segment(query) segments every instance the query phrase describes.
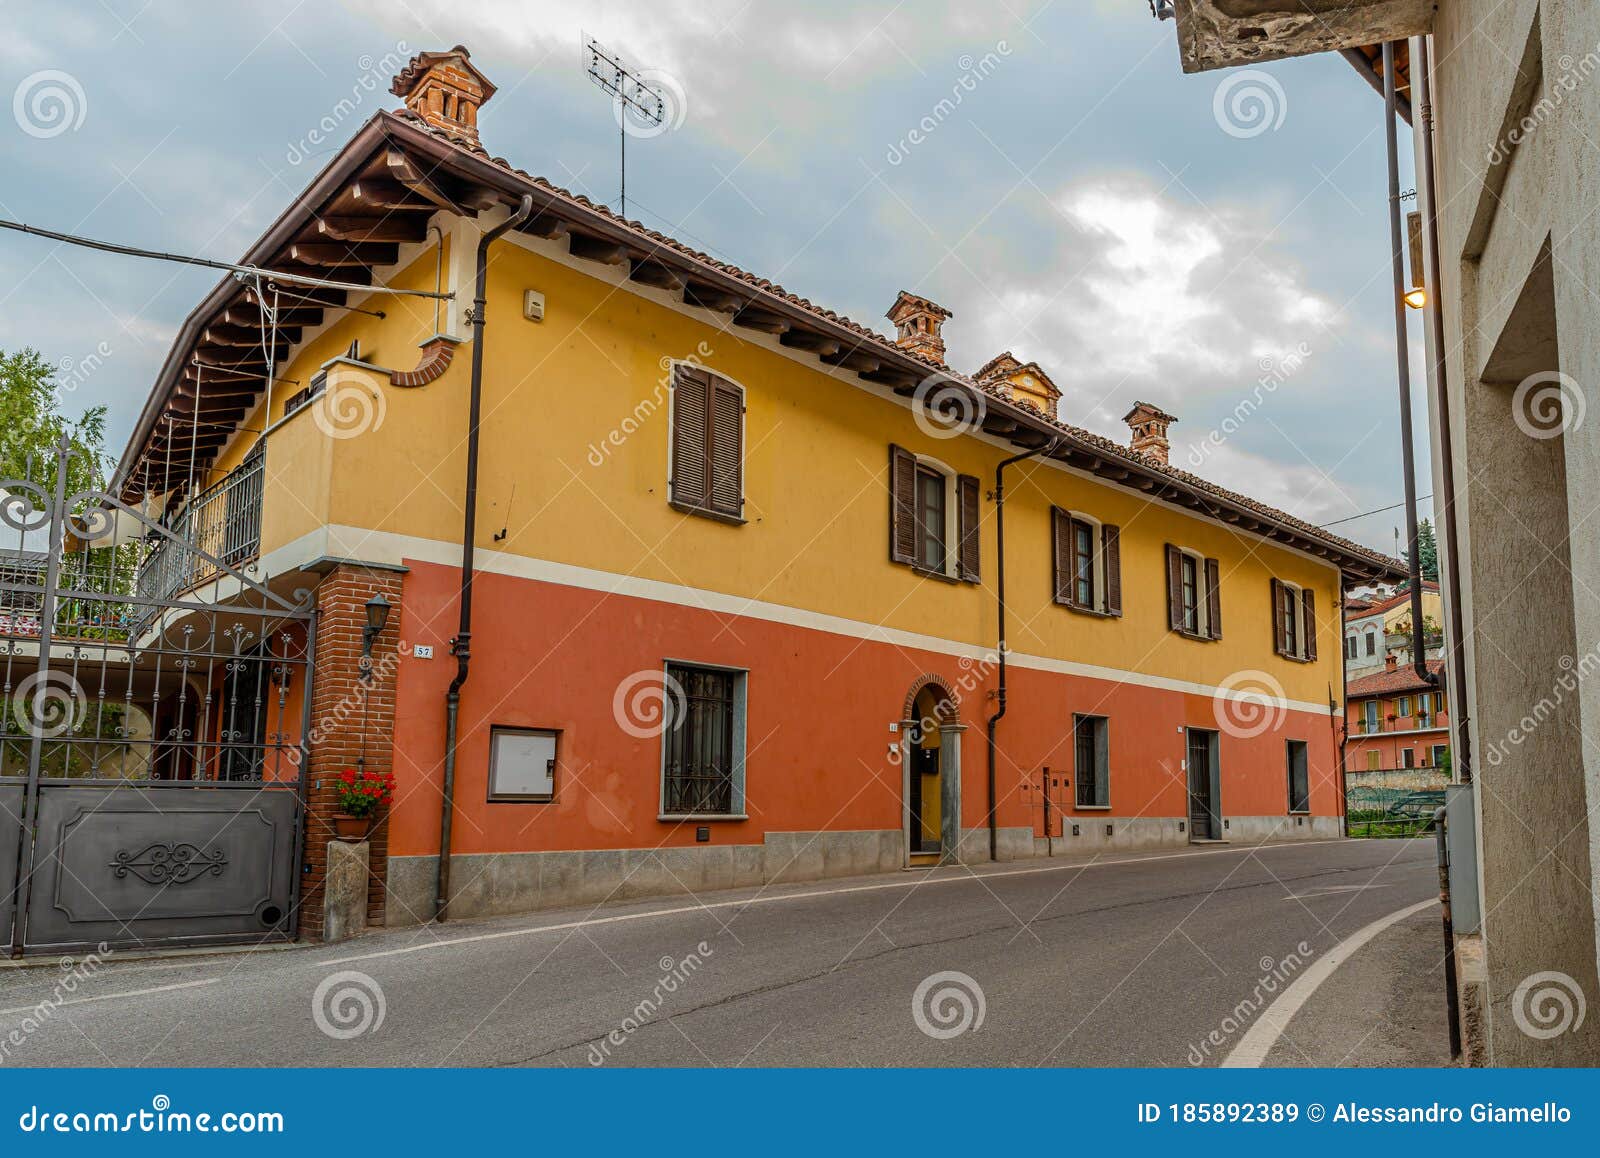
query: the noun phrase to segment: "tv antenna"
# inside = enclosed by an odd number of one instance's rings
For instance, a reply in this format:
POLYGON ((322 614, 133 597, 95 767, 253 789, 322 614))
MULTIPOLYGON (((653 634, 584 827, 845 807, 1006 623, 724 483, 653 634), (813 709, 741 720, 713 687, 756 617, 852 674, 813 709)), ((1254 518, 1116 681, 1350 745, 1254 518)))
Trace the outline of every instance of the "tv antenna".
POLYGON ((666 120, 666 101, 662 92, 645 81, 639 73, 629 70, 615 53, 608 50, 592 37, 585 35, 583 43, 587 59, 587 74, 594 83, 611 97, 619 126, 620 150, 620 179, 619 214, 626 218, 626 141, 630 131, 630 119, 646 134, 654 136, 666 120))

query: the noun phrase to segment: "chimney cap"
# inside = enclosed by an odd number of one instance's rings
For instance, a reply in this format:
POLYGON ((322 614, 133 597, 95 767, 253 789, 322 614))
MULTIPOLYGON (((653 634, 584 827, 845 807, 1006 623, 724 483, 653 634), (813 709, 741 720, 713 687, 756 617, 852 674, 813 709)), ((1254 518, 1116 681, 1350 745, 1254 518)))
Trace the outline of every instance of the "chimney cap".
POLYGON ((1388 653, 1385 657, 1385 668, 1387 672, 1393 672, 1397 670, 1398 664, 1398 657, 1392 653, 1388 653))
POLYGON ((1176 416, 1170 414, 1150 403, 1142 401, 1136 401, 1128 413, 1124 415, 1122 420, 1126 423, 1133 421, 1137 418, 1144 421, 1153 419, 1171 423, 1179 421, 1176 416))
POLYGON ((393 94, 402 98, 408 97, 430 70, 438 65, 455 59, 473 78, 482 89, 481 102, 487 102, 498 89, 471 61, 469 49, 459 44, 450 49, 441 51, 426 51, 416 54, 394 78, 390 90, 393 94))
POLYGON ((897 323, 905 317, 917 314, 932 314, 941 319, 947 319, 953 316, 950 311, 927 298, 901 290, 893 304, 885 315, 891 322, 897 323))

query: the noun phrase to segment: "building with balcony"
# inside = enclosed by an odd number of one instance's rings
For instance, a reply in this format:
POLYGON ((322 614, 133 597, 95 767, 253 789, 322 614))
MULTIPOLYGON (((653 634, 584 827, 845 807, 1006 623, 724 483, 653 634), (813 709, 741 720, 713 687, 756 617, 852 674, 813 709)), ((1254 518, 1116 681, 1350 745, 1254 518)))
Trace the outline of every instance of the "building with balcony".
MULTIPOLYGON (((1347 598, 1344 604, 1345 679, 1349 682, 1385 670, 1391 659, 1403 665, 1410 665, 1413 643, 1409 591, 1381 588, 1374 593, 1347 598)), ((1426 659, 1438 659, 1443 651, 1443 610, 1437 582, 1423 581, 1422 600, 1426 659)))
POLYGON ((1003 353, 971 377, 944 362, 949 310, 910 292, 890 304, 891 337, 519 171, 483 147, 477 114, 495 89, 460 49, 418 55, 394 83, 405 108, 368 120, 243 259, 249 265, 323 283, 227 278, 186 321, 119 465, 117 494, 204 552, 153 558, 141 582, 199 608, 226 607, 251 582, 317 606, 308 736, 308 903, 316 903, 332 779, 352 764, 394 771, 400 787, 371 847, 371 914, 393 924, 658 894, 961 862, 1158 845, 1328 837, 1341 832, 1336 707, 1341 603, 1347 589, 1401 578, 1397 562, 1169 464, 1165 412, 1136 403, 1124 443, 1062 421, 1060 392, 1037 364, 1003 353), (363 632, 363 606, 381 594, 391 612, 381 631, 363 632))
MULTIPOLYGON (((1416 786, 1436 786, 1450 780, 1449 736, 1450 732, 1446 690, 1439 683, 1423 680, 1410 665, 1402 666, 1391 656, 1382 670, 1350 681, 1346 686, 1345 763, 1347 774, 1431 770, 1433 776, 1415 778, 1416 786)), ((1442 670, 1442 660, 1429 662, 1429 670, 1437 674, 1442 670)))

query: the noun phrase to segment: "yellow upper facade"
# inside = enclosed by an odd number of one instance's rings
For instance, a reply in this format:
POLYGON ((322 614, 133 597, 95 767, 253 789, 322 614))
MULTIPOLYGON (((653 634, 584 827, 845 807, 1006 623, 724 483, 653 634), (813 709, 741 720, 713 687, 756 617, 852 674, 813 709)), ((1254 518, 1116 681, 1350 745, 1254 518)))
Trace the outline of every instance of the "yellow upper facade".
MULTIPOLYGON (((600 270, 582 270, 553 243, 517 237, 496 243, 489 269, 477 545, 491 567, 497 553, 727 595, 983 649, 995 646, 995 507, 989 496, 997 463, 1017 450, 1000 440, 917 422, 911 402, 778 344, 600 270), (699 364, 744 389, 743 524, 721 523, 668 505, 671 367, 676 360, 699 364), (979 584, 945 582, 888 561, 890 445, 982 482, 979 584), (543 297, 542 321, 523 317, 528 290, 543 297)), ((1056 464, 1033 461, 1009 468, 1006 516, 1010 648, 1025 654, 1209 685, 1254 668, 1270 671, 1292 699, 1322 703, 1338 672, 1340 571, 1330 563, 1056 464), (1051 507, 1121 527, 1122 616, 1080 614, 1053 602, 1051 507), (1191 640, 1168 628, 1167 544, 1219 561, 1221 640, 1191 640), (1318 660, 1305 664, 1274 653, 1273 578, 1316 592, 1318 660)), ((446 374, 423 388, 396 389, 381 372, 337 360, 356 342, 362 360, 408 369, 434 326, 431 302, 385 302, 386 319, 348 313, 293 353, 271 406, 242 423, 245 431, 267 430, 261 554, 273 557, 329 525, 366 531, 374 558, 395 539, 460 543, 471 344, 463 345, 446 374), (284 400, 327 364, 330 379, 323 397, 282 421, 284 400)), ((391 280, 397 286, 431 287, 440 257, 425 251, 391 280)), ((218 457, 211 482, 239 464, 258 436, 245 432, 218 457)))

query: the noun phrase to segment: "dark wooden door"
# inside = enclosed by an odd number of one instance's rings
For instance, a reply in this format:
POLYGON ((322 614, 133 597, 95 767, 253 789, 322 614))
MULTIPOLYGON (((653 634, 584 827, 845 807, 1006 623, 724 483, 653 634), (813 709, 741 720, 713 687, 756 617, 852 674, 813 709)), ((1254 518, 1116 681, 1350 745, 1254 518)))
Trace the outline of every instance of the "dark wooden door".
POLYGON ((1215 839, 1218 834, 1212 831, 1211 764, 1211 733, 1190 729, 1188 737, 1187 771, 1190 827, 1194 839, 1215 839))

